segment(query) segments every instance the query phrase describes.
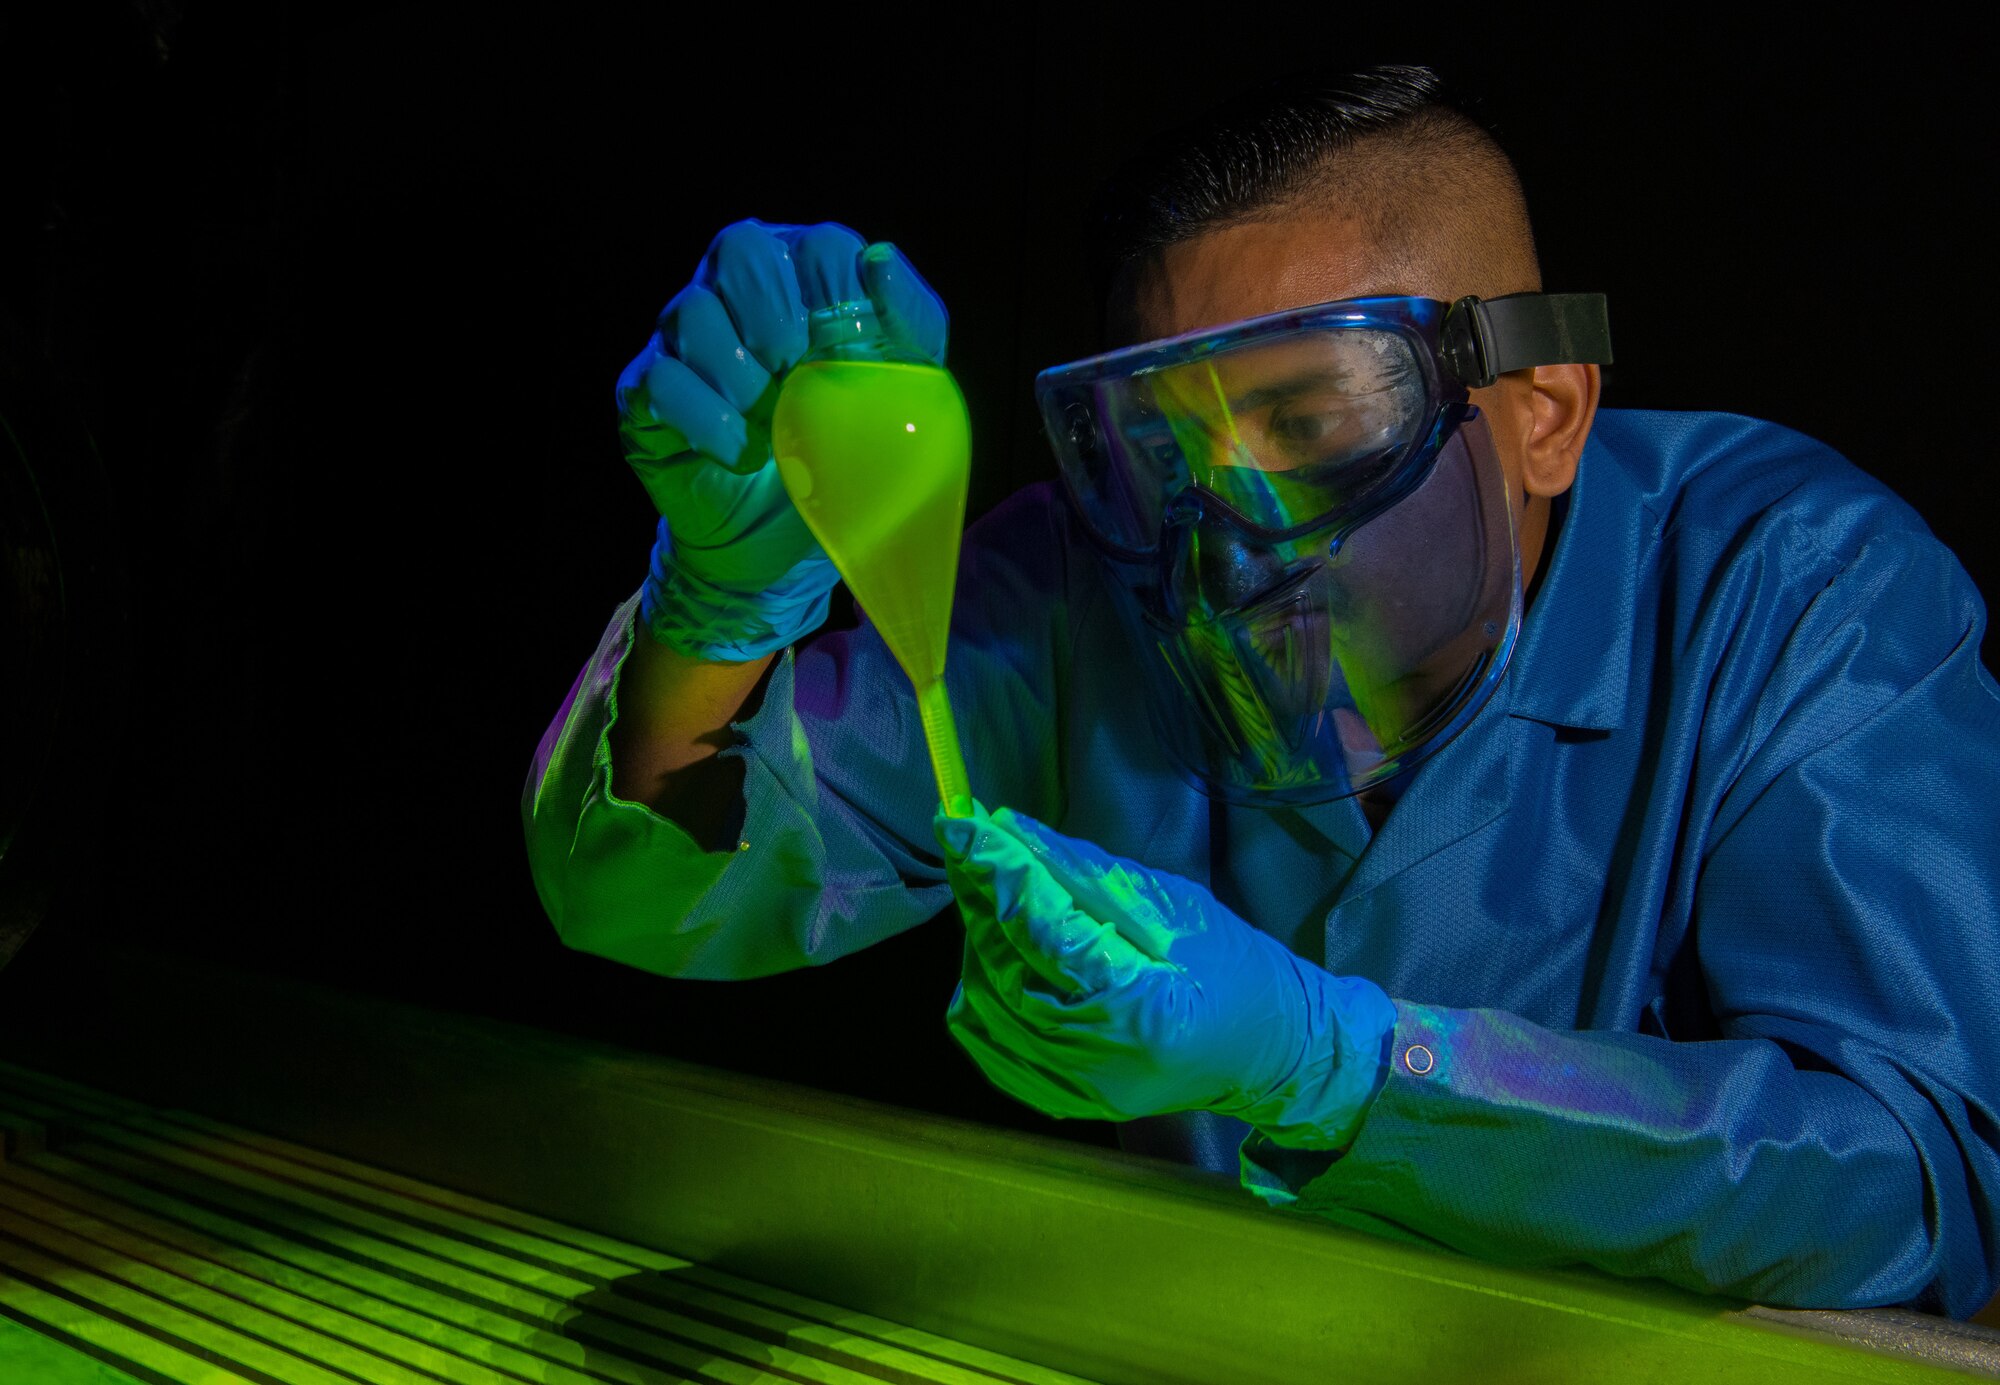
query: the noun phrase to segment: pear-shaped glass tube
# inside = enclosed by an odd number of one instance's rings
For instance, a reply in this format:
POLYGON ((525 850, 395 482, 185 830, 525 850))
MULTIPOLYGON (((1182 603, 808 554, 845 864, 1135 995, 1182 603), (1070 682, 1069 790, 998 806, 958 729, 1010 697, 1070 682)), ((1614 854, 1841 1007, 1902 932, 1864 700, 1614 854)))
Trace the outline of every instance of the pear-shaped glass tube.
POLYGON ((945 811, 962 817, 971 811, 970 787, 943 678, 947 640, 969 481, 970 424, 963 396, 948 370, 883 334, 870 302, 843 302, 812 313, 810 351, 787 375, 775 404, 771 442, 781 478, 800 513, 916 690, 919 713, 945 811))

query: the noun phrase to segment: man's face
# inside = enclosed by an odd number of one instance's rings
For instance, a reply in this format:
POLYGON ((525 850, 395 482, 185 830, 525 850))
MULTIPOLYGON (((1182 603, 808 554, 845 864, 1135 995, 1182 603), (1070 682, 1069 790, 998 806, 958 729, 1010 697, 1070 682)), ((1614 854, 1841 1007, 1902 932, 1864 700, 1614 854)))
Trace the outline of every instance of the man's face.
MULTIPOLYGON (((1302 211, 1215 231, 1164 249, 1135 285, 1135 312, 1141 340, 1153 340, 1256 316, 1341 299, 1382 295, 1418 296, 1449 302, 1470 293, 1492 293, 1487 285, 1450 282, 1445 271, 1381 254, 1352 222, 1324 212, 1302 211)), ((1519 527, 1524 584, 1531 582, 1541 560, 1547 525, 1547 499, 1569 485, 1566 476, 1554 491, 1544 484, 1531 494, 1524 485, 1524 460, 1535 419, 1531 372, 1517 372, 1470 396, 1490 421, 1519 527)))

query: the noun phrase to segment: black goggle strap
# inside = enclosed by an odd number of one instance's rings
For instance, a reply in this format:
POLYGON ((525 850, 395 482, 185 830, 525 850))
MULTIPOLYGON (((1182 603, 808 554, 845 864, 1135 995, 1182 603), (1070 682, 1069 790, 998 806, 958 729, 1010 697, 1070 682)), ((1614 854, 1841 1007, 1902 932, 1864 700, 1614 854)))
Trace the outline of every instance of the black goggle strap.
POLYGON ((1548 294, 1526 291, 1485 301, 1471 295, 1455 301, 1447 314, 1440 335, 1440 353, 1447 367, 1468 389, 1484 388, 1509 371, 1540 365, 1613 363, 1606 296, 1599 294, 1548 294))

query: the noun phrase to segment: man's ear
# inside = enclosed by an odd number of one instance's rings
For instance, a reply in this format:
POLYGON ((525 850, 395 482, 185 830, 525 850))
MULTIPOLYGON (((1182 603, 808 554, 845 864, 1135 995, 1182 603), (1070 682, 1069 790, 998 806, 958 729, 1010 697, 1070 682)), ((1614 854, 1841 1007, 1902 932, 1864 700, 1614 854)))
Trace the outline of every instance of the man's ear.
POLYGON ((1523 485, 1528 494, 1552 498, 1567 491, 1574 482, 1581 454, 1593 421, 1601 391, 1601 371, 1597 365, 1543 365, 1526 372, 1530 423, 1522 453, 1523 485))

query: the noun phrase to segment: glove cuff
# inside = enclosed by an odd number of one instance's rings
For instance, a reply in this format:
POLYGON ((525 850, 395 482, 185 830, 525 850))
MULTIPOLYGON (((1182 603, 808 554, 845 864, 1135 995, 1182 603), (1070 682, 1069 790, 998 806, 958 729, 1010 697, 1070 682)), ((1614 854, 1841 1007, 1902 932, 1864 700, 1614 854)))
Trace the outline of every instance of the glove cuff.
POLYGON ((1254 1125, 1279 1146, 1301 1150, 1344 1151, 1354 1138, 1367 1111, 1384 1082, 1397 1015, 1394 1004, 1378 986, 1364 978, 1336 977, 1295 956, 1289 958, 1304 994, 1302 1013, 1303 1040, 1295 1067, 1268 1093, 1229 1113, 1254 1125))
POLYGON ((715 585, 678 559, 666 519, 661 518, 641 599, 641 622, 649 637, 685 656, 711 662, 749 662, 775 652, 811 634, 826 621, 831 590, 839 576, 824 556, 806 559, 761 592, 747 593, 715 585))

